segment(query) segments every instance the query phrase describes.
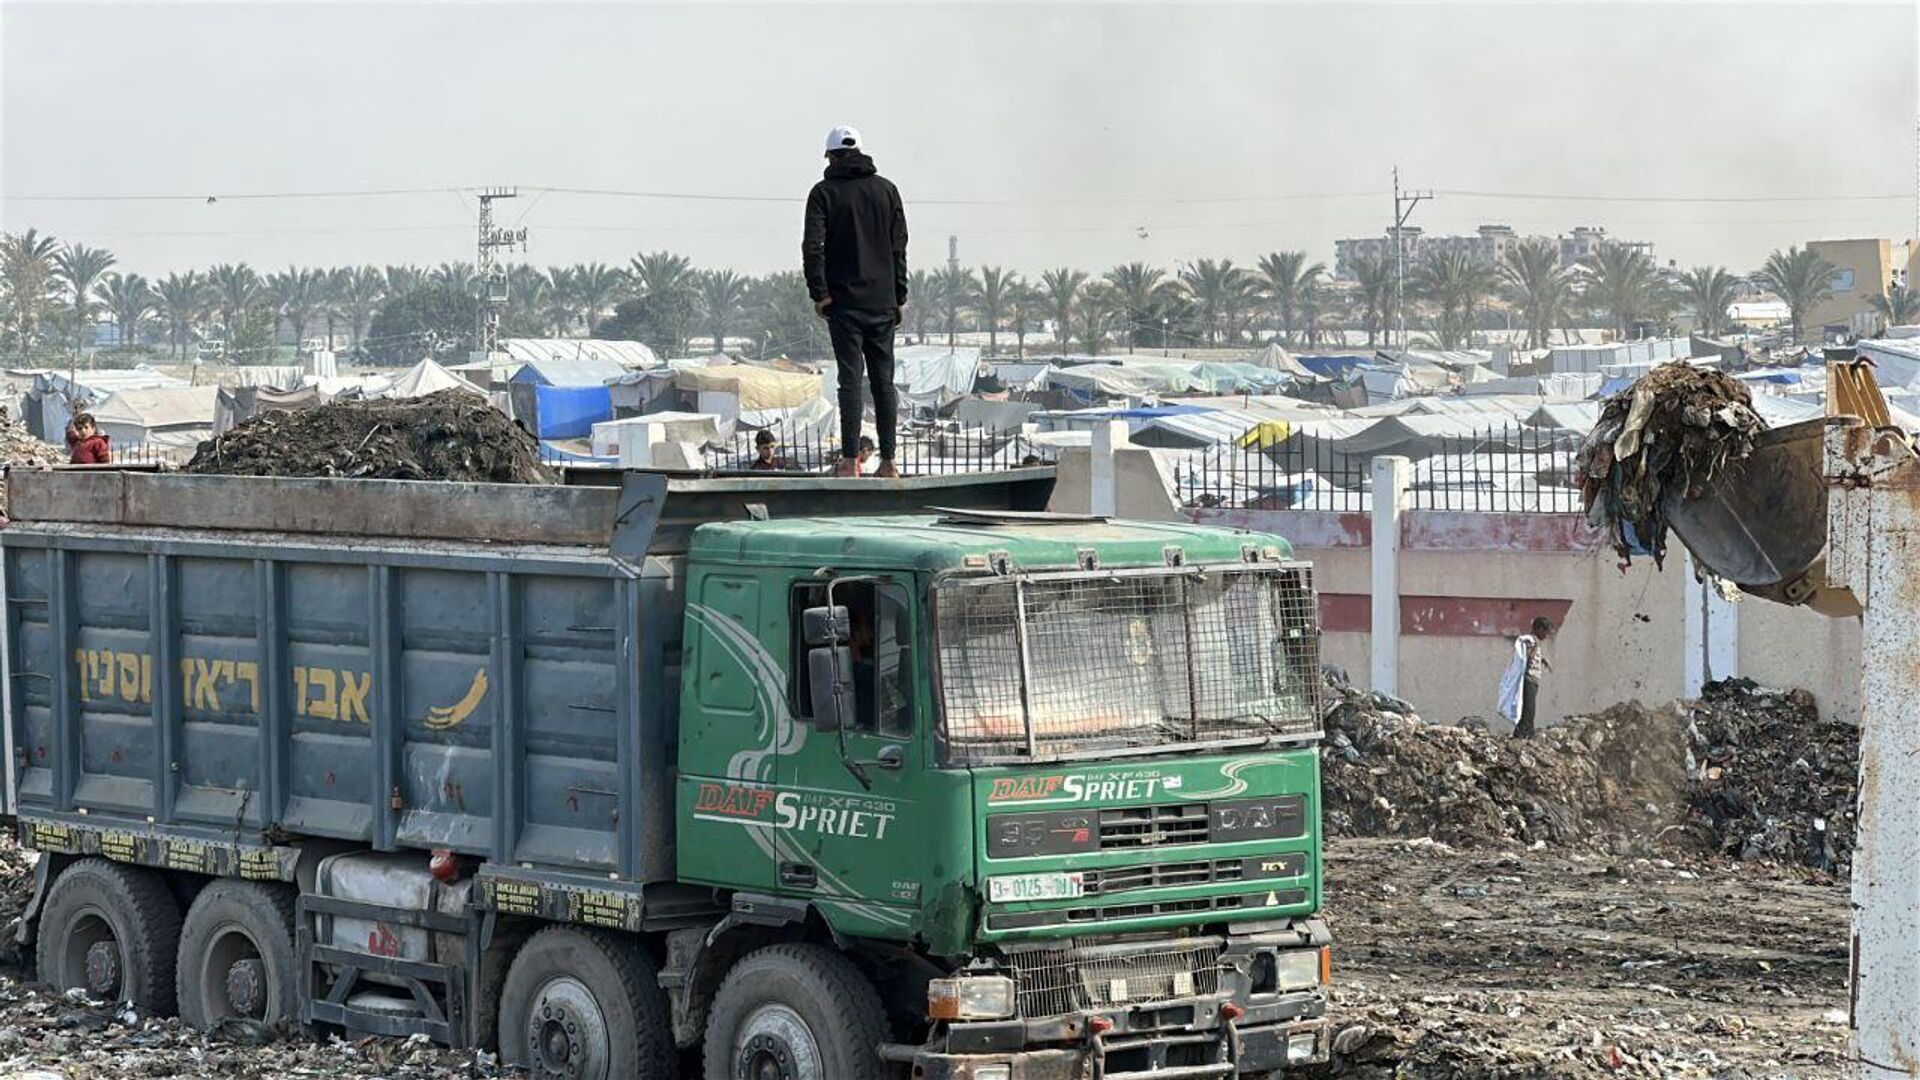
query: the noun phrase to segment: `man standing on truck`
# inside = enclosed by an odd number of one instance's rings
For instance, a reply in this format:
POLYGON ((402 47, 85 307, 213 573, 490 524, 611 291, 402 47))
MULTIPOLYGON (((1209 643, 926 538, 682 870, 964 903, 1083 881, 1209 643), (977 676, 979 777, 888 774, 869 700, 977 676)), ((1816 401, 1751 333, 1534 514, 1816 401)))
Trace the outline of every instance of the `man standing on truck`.
POLYGON ((908 292, 907 231, 902 200, 894 184, 879 175, 855 128, 840 124, 828 133, 825 152, 828 162, 823 179, 813 187, 807 199, 802 250, 805 280, 817 313, 827 321, 838 370, 838 400, 842 437, 841 458, 835 468, 835 476, 855 476, 862 411, 861 379, 863 368, 872 392, 881 463, 874 476, 895 479, 897 393, 894 384, 894 338, 908 292))

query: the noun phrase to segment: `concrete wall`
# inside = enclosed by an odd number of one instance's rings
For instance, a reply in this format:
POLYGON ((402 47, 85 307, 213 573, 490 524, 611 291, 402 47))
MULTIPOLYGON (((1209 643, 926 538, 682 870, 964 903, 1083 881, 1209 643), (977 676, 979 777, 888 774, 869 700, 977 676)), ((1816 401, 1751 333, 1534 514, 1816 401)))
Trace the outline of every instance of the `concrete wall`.
POLYGON ((1886 239, 1851 239, 1809 242, 1808 248, 1836 268, 1833 296, 1812 308, 1806 317, 1802 332, 1803 342, 1819 344, 1826 326, 1848 326, 1853 332, 1864 335, 1871 332, 1875 323, 1869 298, 1885 295, 1894 270, 1905 262, 1904 249, 1896 262, 1894 241, 1886 239))
MULTIPOLYGON (((1858 619, 1827 619, 1810 611, 1743 598, 1734 604, 1735 620, 1711 624, 1736 642, 1688 640, 1688 606, 1700 598, 1677 543, 1663 572, 1642 558, 1624 573, 1601 540, 1569 515, 1473 514, 1405 510, 1399 575, 1401 583, 1400 693, 1430 719, 1495 718, 1499 681, 1511 657, 1512 639, 1539 613, 1562 625, 1547 651, 1555 668, 1542 687, 1541 712, 1544 724, 1632 699, 1654 704, 1688 696, 1688 653, 1738 657, 1732 671, 1710 670, 1710 676, 1744 675, 1767 685, 1807 687, 1827 714, 1850 720, 1859 714, 1860 637, 1858 619)), ((1313 561, 1322 610, 1324 661, 1344 667, 1356 685, 1368 685, 1371 535, 1366 517, 1313 511, 1186 510, 1189 519, 1292 537, 1297 556, 1313 561)))

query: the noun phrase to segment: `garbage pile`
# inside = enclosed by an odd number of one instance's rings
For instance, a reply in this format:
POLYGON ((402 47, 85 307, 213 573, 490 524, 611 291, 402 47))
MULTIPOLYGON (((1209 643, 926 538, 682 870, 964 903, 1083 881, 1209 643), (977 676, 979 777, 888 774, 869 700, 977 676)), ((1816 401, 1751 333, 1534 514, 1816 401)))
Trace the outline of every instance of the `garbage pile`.
POLYGON ((1663 565, 1668 519, 1663 503, 1668 497, 1698 498, 1721 473, 1748 456, 1766 425, 1752 407, 1748 387, 1725 373, 1680 362, 1659 365, 1605 402, 1598 420, 1575 456, 1575 468, 1589 524, 1607 532, 1624 563, 1637 554, 1650 554, 1657 566, 1663 565))
POLYGON ((1621 852, 1648 850, 1660 831, 1684 820, 1685 756, 1678 715, 1626 703, 1521 740, 1494 734, 1482 723, 1442 724, 1424 722, 1407 702, 1330 679, 1323 725, 1323 812, 1327 835, 1427 837, 1455 846, 1501 843, 1589 844, 1621 852))
POLYGON ((1382 693, 1362 691, 1329 677, 1322 749, 1324 822, 1328 836, 1429 838, 1456 847, 1537 842, 1598 848, 1615 854, 1722 855, 1775 864, 1808 866, 1842 877, 1850 872, 1856 829, 1858 729, 1823 717, 1805 690, 1772 690, 1741 678, 1708 683, 1700 700, 1654 709, 1630 701, 1543 731, 1528 741, 1495 734, 1477 720, 1445 725, 1423 721, 1408 703, 1382 693))
POLYGON ((419 398, 338 402, 299 411, 272 410, 261 414, 202 444, 184 470, 191 473, 294 477, 331 477, 519 483, 542 483, 549 478, 540 463, 536 439, 485 401, 462 391, 449 390, 419 398))
POLYGON ((1690 802, 1711 850, 1747 860, 1809 865, 1842 877, 1850 873, 1857 823, 1859 730, 1851 725, 1821 717, 1811 694, 1803 690, 1782 691, 1763 688, 1744 678, 1709 683, 1691 709, 1687 729, 1689 774, 1694 780, 1690 802))

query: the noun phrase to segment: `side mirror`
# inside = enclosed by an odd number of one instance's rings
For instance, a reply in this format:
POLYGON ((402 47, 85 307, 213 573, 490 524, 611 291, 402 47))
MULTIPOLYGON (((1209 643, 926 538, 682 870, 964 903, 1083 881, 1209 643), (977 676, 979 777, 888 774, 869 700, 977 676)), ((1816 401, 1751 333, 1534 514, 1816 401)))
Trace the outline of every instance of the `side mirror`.
MULTIPOLYGON (((821 731, 848 730, 856 725, 855 691, 850 650, 844 646, 822 645, 809 649, 808 656, 811 711, 815 728, 821 731)), ((812 613, 828 609, 808 609, 808 630, 810 635, 812 613)), ((839 613, 844 617, 845 608, 838 608, 839 613)))
POLYGON ((808 646, 820 646, 832 644, 842 644, 850 639, 851 625, 848 608, 844 606, 821 606, 804 609, 802 619, 803 638, 808 646))

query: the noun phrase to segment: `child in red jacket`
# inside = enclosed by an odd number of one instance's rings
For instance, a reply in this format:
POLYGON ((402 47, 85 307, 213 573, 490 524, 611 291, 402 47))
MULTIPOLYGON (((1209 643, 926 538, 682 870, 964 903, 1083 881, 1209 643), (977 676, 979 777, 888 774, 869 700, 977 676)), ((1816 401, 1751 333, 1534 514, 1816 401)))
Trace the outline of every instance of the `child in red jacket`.
POLYGON ((110 456, 107 437, 98 432, 95 420, 89 413, 79 413, 73 419, 66 432, 66 441, 70 449, 70 464, 109 464, 110 456))

